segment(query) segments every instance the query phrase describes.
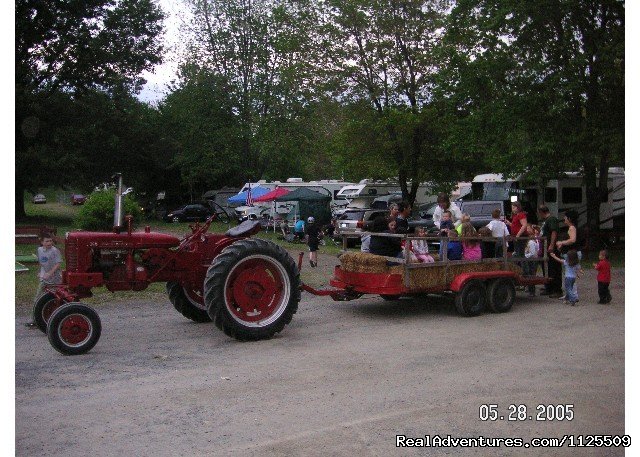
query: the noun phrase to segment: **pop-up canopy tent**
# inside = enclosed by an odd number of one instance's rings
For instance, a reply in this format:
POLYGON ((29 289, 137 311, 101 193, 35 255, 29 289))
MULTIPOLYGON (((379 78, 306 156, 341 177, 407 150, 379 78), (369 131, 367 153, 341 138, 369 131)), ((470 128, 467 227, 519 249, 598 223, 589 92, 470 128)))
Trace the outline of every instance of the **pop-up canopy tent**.
POLYGON ((285 188, 280 187, 276 187, 275 189, 259 197, 254 199, 255 202, 264 202, 273 201, 277 198, 285 195, 290 193, 291 191, 285 188))
MULTIPOLYGON (((249 191, 245 191, 231 197, 227 199, 228 203, 232 204, 235 203, 246 203, 248 192, 249 191)), ((271 191, 267 188, 258 186, 251 189, 252 197, 254 200, 259 197, 271 191)))
POLYGON ((306 220, 309 216, 313 216, 318 224, 324 224, 330 221, 331 217, 330 205, 331 197, 328 195, 324 195, 307 188, 301 187, 275 199, 276 202, 298 201, 300 218, 306 220))

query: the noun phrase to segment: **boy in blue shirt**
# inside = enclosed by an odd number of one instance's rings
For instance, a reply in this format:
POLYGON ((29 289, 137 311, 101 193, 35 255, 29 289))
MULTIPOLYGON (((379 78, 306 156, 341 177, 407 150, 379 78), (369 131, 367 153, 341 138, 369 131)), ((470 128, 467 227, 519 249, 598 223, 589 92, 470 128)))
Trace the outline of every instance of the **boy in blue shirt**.
POLYGON ((447 250, 447 258, 450 260, 462 260, 462 246, 460 242, 454 239, 458 238, 458 234, 456 230, 449 230, 448 235, 450 239, 448 243, 447 250))

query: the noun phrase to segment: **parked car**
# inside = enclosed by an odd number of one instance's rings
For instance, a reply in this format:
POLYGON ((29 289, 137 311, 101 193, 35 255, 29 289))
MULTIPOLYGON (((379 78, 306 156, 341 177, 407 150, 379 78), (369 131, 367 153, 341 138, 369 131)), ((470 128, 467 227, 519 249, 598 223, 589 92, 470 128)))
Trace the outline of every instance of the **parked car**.
POLYGON ((204 221, 213 214, 213 210, 202 204, 187 204, 167 213, 163 218, 167 222, 173 222, 204 221))
POLYGON ((80 205, 84 204, 87 198, 85 195, 79 194, 72 194, 71 199, 72 206, 73 205, 80 205))
POLYGON ((37 204, 44 204, 47 202, 46 197, 42 194, 36 194, 32 199, 32 203, 37 204))
MULTIPOLYGON (((357 232, 362 231, 362 226, 369 222, 373 221, 377 216, 386 216, 389 210, 371 209, 354 209, 346 209, 342 214, 335 222, 335 228, 333 236, 335 240, 341 240, 343 232, 357 232)), ((356 234, 346 236, 348 239, 348 245, 353 246, 360 240, 360 235, 356 234)))

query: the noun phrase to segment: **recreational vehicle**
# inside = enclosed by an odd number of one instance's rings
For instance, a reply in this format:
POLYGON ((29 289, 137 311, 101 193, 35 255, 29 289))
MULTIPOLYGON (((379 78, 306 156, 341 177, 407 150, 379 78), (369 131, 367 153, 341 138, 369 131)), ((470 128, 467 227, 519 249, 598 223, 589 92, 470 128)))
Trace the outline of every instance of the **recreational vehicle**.
MULTIPOLYGON (((400 186, 397 182, 381 181, 375 181, 364 179, 358 184, 344 186, 336 195, 349 201, 348 208, 370 208, 374 200, 379 199, 379 197, 391 194, 399 194, 400 190, 400 186)), ((435 201, 437 197, 434 195, 431 184, 421 183, 417 191, 414 205, 418 205, 435 201)))
MULTIPOLYGON (((522 202, 525 211, 535 217, 537 205, 545 203, 549 208, 552 215, 561 217, 567 210, 575 210, 579 216, 579 226, 586 225, 586 192, 582 176, 577 172, 567 172, 557 179, 549 180, 544 187, 525 184, 521 176, 513 179, 504 179, 501 174, 484 174, 476 176, 472 183, 472 192, 466 198, 477 200, 501 200, 508 202, 517 200, 522 202)), ((624 230, 625 194, 625 177, 624 168, 613 167, 609 169, 608 182, 608 200, 602 202, 600 208, 600 228, 620 232, 624 230)), ((504 208, 511 208, 507 203, 504 208)))

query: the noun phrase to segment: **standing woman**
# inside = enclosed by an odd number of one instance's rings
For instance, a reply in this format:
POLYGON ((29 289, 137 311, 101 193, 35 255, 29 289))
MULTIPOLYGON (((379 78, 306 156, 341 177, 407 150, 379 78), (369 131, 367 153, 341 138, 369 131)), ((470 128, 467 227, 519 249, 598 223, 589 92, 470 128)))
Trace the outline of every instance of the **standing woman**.
POLYGON ((444 211, 450 211, 451 215, 451 219, 455 227, 461 224, 462 214, 460 209, 455 203, 451 203, 449 197, 446 193, 440 193, 437 198, 437 203, 438 205, 435 210, 433 216, 433 221, 436 227, 440 230, 440 224, 442 219, 442 215, 444 211))
MULTIPOLYGON (((512 216, 511 221, 506 220, 505 222, 510 228, 511 235, 515 237, 520 237, 524 235, 528 224, 527 217, 527 213, 523 211, 522 205, 519 201, 512 202, 512 216)), ((524 253, 526 245, 526 240, 518 240, 514 242, 514 255, 520 257, 524 257, 524 253)))
POLYGON ((561 241, 557 241, 556 245, 561 254, 566 254, 569 250, 574 249, 577 251, 578 257, 581 261, 582 257, 582 250, 584 247, 584 242, 579 235, 577 227, 578 217, 577 212, 570 210, 565 213, 564 218, 564 222, 568 227, 568 239, 561 241))
MULTIPOLYGON (((582 251, 585 243, 577 229, 578 213, 572 210, 565 213, 563 222, 568 226, 568 239, 556 242, 557 249, 559 250, 564 259, 570 250, 576 250, 577 254, 578 262, 580 262, 582 258, 582 251)), ((565 291, 565 294, 561 298, 571 297, 571 291, 565 291)), ((573 294, 577 297, 577 293, 573 294)), ((575 284, 573 289, 576 289, 575 284)))

